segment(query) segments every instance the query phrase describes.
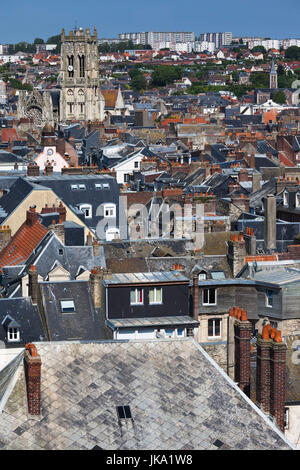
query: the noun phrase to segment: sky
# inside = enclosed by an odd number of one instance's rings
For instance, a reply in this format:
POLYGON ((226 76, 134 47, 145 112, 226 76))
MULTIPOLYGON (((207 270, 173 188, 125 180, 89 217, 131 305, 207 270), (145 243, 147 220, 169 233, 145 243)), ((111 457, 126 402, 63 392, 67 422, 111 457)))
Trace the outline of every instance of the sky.
POLYGON ((194 31, 196 36, 203 32, 219 32, 227 31, 232 32, 234 36, 253 36, 277 38, 300 38, 300 28, 299 24, 300 10, 300 0, 252 0, 248 2, 241 0, 186 0, 153 0, 146 2, 139 0, 52 0, 48 3, 41 0, 16 0, 8 2, 0 1, 0 44, 15 43, 22 41, 33 42, 36 37, 42 38, 46 41, 49 37, 60 33, 63 27, 67 32, 75 26, 84 28, 97 26, 98 37, 105 38, 117 37, 118 33, 124 32, 147 31, 194 31))

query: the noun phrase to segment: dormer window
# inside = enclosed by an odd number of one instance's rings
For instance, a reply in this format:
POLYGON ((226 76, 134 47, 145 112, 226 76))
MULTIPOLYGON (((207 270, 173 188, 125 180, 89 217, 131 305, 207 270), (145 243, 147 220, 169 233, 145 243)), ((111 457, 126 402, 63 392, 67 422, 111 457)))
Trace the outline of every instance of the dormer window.
POLYGON ((116 208, 115 204, 108 204, 104 205, 104 217, 116 217, 116 208))
POLYGON ((297 192, 296 194, 295 203, 296 208, 299 208, 300 206, 300 193, 297 192))
POLYGON ((284 191, 283 196, 283 204, 284 206, 288 206, 289 195, 287 191, 284 191))
POLYGON ((7 336, 7 340, 10 342, 19 342, 20 340, 20 332, 19 328, 15 327, 9 327, 8 329, 7 336))
POLYGON ((84 214, 85 218, 92 218, 92 206, 89 204, 81 204, 79 207, 79 208, 84 214))
POLYGON ((198 275, 198 279, 201 281, 206 280, 207 278, 207 273, 205 271, 201 271, 198 275))
POLYGON ((6 329, 7 335, 7 341, 10 342, 19 342, 20 340, 20 325, 9 315, 7 315, 4 319, 2 323, 3 327, 6 329))

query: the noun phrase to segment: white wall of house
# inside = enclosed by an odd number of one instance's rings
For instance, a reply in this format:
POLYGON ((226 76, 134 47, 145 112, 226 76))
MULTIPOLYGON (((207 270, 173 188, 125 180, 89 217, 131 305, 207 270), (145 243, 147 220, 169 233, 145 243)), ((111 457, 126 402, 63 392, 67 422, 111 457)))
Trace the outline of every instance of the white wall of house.
POLYGON ((295 446, 297 450, 300 450, 300 429, 299 425, 300 421, 300 405, 295 405, 297 406, 288 406, 288 419, 287 426, 284 433, 287 439, 295 446))
POLYGON ((47 147, 45 146, 42 152, 38 154, 38 155, 35 160, 35 161, 42 171, 44 170, 47 165, 47 161, 48 162, 53 166, 53 171, 56 172, 61 172, 62 168, 65 167, 69 167, 69 163, 56 151, 56 147, 55 146, 47 147))
POLYGON ((139 171, 141 162, 144 156, 141 154, 137 154, 127 160, 117 164, 114 168, 116 172, 116 178, 118 183, 121 184, 126 183, 127 179, 125 175, 132 175, 135 171, 139 171))

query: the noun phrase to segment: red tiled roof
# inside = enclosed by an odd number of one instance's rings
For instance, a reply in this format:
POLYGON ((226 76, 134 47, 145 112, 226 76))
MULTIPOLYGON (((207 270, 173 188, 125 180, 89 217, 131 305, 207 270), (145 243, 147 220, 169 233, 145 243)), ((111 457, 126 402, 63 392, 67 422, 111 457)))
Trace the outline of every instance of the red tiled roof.
POLYGON ((294 167, 294 165, 286 156, 283 152, 279 152, 279 158, 280 162, 284 164, 285 166, 294 167))
POLYGON ((251 262, 254 261, 278 261, 278 255, 274 254, 270 255, 265 255, 249 256, 245 257, 245 263, 251 262))
POLYGON ((0 266, 15 265, 21 264, 25 262, 37 246, 48 232, 48 230, 38 220, 32 224, 34 225, 28 225, 26 220, 12 238, 8 245, 0 252, 0 266))
POLYGON ((1 136, 2 142, 9 142, 13 140, 18 140, 18 135, 16 129, 12 128, 5 128, 1 130, 1 136))

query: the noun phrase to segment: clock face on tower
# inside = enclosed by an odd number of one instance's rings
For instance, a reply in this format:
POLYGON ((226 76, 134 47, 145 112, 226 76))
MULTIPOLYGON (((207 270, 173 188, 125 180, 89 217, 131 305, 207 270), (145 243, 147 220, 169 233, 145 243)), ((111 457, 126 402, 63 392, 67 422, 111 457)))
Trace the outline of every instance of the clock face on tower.
POLYGON ((71 65, 68 66, 68 71, 71 72, 73 71, 73 66, 71 65))
POLYGON ((48 149, 47 151, 47 155, 53 155, 53 149, 48 149))

